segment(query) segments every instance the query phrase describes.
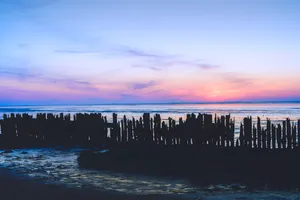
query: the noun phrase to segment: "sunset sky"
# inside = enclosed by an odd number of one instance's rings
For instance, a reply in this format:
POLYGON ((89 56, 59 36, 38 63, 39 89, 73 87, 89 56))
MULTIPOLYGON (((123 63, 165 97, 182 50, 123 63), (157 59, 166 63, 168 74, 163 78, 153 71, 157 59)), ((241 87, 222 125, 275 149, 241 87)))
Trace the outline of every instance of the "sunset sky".
POLYGON ((0 0, 0 105, 33 104, 67 104, 112 103, 171 102, 204 102, 237 101, 300 101, 300 0, 141 0, 0 0))

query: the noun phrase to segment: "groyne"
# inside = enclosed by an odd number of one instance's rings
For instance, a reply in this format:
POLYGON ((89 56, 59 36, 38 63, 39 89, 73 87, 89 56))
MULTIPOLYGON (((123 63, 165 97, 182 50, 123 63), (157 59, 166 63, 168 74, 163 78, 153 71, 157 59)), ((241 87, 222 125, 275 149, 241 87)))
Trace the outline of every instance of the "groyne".
POLYGON ((113 112, 113 118, 112 123, 107 122, 107 118, 100 113, 94 113, 90 114, 82 113, 75 114, 71 119, 71 115, 62 113, 58 115, 41 113, 36 115, 36 117, 26 114, 16 114, 4 115, 0 123, 1 129, 0 146, 5 147, 26 147, 42 145, 57 145, 70 146, 75 145, 96 146, 100 146, 104 144, 113 146, 128 145, 139 145, 182 146, 191 146, 198 147, 205 146, 227 148, 244 147, 256 149, 294 149, 299 146, 300 136, 300 119, 296 122, 291 122, 288 118, 281 123, 274 124, 268 118, 266 127, 262 127, 260 118, 258 116, 256 125, 252 121, 252 117, 245 117, 239 128, 239 134, 235 136, 235 122, 230 115, 223 116, 219 116, 208 114, 187 114, 185 121, 181 117, 178 122, 171 118, 166 121, 161 119, 160 114, 155 114, 152 118, 148 112, 144 114, 138 119, 132 118, 130 119, 125 116, 119 121, 117 114, 113 112))

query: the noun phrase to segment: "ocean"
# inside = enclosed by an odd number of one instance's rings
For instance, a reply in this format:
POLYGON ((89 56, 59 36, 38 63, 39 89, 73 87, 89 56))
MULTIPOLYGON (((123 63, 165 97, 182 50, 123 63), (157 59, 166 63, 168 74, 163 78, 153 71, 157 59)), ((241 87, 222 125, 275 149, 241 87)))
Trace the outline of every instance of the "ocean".
MULTIPOLYGON (((247 187, 238 183, 235 185, 209 185, 205 187, 196 186, 186 180, 170 177, 156 177, 144 176, 127 173, 119 173, 108 171, 99 171, 80 169, 77 163, 77 154, 84 149, 65 149, 43 148, 41 149, 29 149, 15 150, 11 153, 5 153, 0 150, 0 166, 12 170, 21 176, 26 176, 36 180, 41 181, 45 184, 55 184, 78 188, 87 187, 99 190, 103 190, 121 192, 139 195, 152 194, 161 194, 165 195, 172 194, 182 195, 188 199, 291 199, 300 199, 300 194, 296 191, 272 191, 265 189, 255 190, 249 191, 247 187)), ((268 117, 275 122, 279 122, 288 117, 293 121, 300 119, 300 104, 291 103, 289 104, 168 104, 136 105, 114 105, 46 106, 14 106, 0 107, 0 119, 4 114, 17 113, 27 113, 35 115, 37 113, 67 113, 74 114, 79 112, 86 113, 99 112, 108 117, 110 121, 112 117, 112 113, 116 112, 121 119, 123 116, 139 118, 145 111, 153 115, 157 113, 161 115, 163 119, 167 119, 171 117, 178 120, 180 116, 184 118, 187 113, 208 113, 220 115, 231 114, 238 125, 245 116, 252 116, 254 120, 258 116, 264 120, 268 117)))
POLYGON ((236 126, 236 134, 239 134, 239 125, 242 121, 244 117, 251 116, 253 117, 253 123, 256 123, 257 117, 261 118, 262 127, 264 126, 268 117, 275 123, 279 123, 287 118, 293 121, 300 119, 300 103, 227 103, 222 104, 135 104, 113 105, 71 105, 49 106, 0 106, 0 119, 3 118, 3 114, 18 113, 28 113, 34 115, 38 113, 52 113, 56 114, 63 113, 68 113, 72 115, 76 113, 102 113, 105 117, 106 115, 109 122, 112 122, 112 114, 117 112, 119 120, 125 115, 129 118, 133 117, 137 119, 143 115, 143 113, 150 113, 152 117, 156 113, 161 114, 162 120, 166 120, 170 117, 178 121, 181 116, 185 120, 186 114, 193 113, 202 113, 222 115, 226 115, 230 114, 235 120, 236 126))
POLYGON ((0 118, 6 113, 28 113, 32 114, 41 113, 67 113, 74 114, 79 112, 84 113, 92 113, 99 112, 111 119, 113 112, 117 113, 121 117, 126 114, 129 117, 139 117, 144 113, 156 114, 157 113, 161 114, 164 119, 171 117, 175 119, 182 117, 189 113, 208 113, 220 115, 230 114, 239 121, 244 117, 249 116, 255 117, 259 116, 263 118, 269 117, 273 120, 281 120, 288 117, 293 120, 300 117, 300 103, 227 103, 221 104, 135 104, 113 105, 70 105, 48 106, 0 106, 0 118))

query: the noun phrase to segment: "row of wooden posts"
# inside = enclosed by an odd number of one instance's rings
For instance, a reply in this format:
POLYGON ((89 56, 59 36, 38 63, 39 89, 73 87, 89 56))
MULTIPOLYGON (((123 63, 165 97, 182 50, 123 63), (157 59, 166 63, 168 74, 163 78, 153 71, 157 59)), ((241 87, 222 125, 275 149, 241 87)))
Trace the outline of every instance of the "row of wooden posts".
POLYGON ((296 123, 287 119, 280 124, 273 124, 268 118, 266 127, 262 127, 260 118, 257 119, 257 124, 252 124, 252 117, 246 117, 240 125, 240 131, 239 135, 235 140, 235 121, 228 115, 219 117, 208 114, 188 114, 185 121, 180 117, 178 124, 174 119, 162 120, 160 114, 155 114, 152 118, 148 112, 138 119, 133 118, 129 119, 125 116, 120 120, 117 119, 117 114, 113 113, 113 123, 108 123, 107 118, 99 113, 85 114, 81 113, 75 114, 72 121, 70 114, 64 114, 62 113, 58 115, 41 113, 36 115, 36 117, 26 114, 16 114, 4 115, 2 120, 0 120, 1 132, 0 142, 3 141, 12 144, 16 141, 23 144, 32 142, 32 141, 56 145, 100 145, 105 143, 116 144, 145 144, 173 146, 180 145, 180 146, 187 145, 201 146, 206 145, 220 147, 238 147, 240 146, 252 148, 277 149, 293 149, 299 145, 300 137, 300 120, 296 123))

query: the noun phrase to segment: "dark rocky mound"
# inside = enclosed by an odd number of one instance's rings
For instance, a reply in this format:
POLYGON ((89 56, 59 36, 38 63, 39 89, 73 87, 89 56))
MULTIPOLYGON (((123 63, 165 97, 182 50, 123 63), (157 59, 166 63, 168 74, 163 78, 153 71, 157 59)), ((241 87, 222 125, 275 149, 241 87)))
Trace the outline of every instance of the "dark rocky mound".
POLYGON ((79 166, 85 168, 103 170, 113 170, 123 172, 139 173, 160 176, 168 176, 185 177, 197 184, 232 183, 241 183, 256 187, 263 187, 267 184, 270 187, 287 188, 296 188, 300 187, 300 150, 289 150, 275 151, 258 149, 236 148, 232 149, 228 148, 198 148, 188 147, 182 148, 172 147, 168 148, 164 147, 157 148, 145 147, 138 148, 116 148, 105 151, 86 151, 81 153, 78 158, 79 166))

